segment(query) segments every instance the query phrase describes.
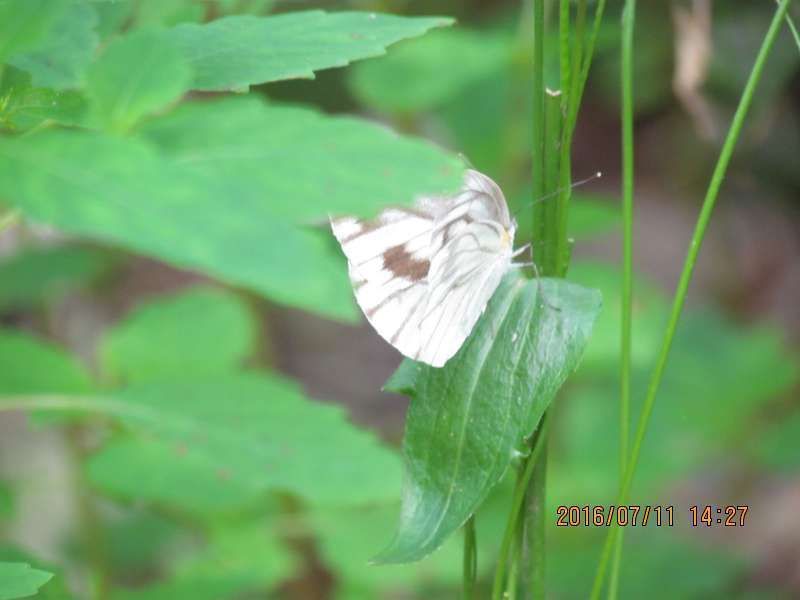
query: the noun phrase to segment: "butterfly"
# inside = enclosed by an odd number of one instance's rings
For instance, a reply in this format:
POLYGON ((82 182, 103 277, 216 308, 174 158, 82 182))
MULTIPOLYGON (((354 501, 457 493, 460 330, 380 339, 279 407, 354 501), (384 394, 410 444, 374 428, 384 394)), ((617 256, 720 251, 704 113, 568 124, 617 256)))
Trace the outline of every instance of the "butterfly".
POLYGON ((330 219, 332 230, 348 260, 349 275, 357 301, 369 322, 381 336, 404 355, 435 367, 442 367, 457 352, 469 335, 505 274, 513 265, 512 259, 528 247, 513 251, 513 244, 516 227, 501 189, 491 178, 475 170, 465 170, 462 188, 450 197, 420 197, 412 208, 393 207, 385 209, 373 220, 364 220, 348 217, 330 219))

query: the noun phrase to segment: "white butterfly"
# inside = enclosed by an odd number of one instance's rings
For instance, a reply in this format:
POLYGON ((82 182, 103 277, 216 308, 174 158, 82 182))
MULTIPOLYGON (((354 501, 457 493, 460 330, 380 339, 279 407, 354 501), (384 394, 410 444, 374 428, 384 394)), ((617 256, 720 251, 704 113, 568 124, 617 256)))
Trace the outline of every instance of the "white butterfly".
POLYGON ((369 321, 381 336, 404 355, 440 368, 457 352, 472 330, 504 275, 512 265, 512 258, 526 249, 512 251, 516 224, 511 217, 503 193, 492 179, 474 170, 466 170, 461 191, 450 197, 424 197, 417 200, 414 208, 387 208, 375 220, 363 221, 350 216, 331 220, 332 229, 348 260, 349 272, 357 301, 369 321))

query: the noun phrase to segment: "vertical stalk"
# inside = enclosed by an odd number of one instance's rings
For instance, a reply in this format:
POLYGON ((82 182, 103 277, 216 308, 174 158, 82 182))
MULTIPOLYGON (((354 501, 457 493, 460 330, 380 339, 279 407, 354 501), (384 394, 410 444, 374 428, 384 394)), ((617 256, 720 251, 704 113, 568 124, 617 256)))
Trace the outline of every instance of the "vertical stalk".
MULTIPOLYGON (((636 0, 626 0, 622 18, 621 77, 622 169, 623 236, 623 259, 621 327, 620 402, 620 488, 621 490, 629 449, 631 362, 632 306, 633 208, 634 157, 633 122, 633 74, 632 63, 636 0)), ((611 574, 608 597, 612 600, 617 597, 624 532, 620 532, 616 545, 611 574)))
POLYGON ((475 589, 477 565, 477 554, 475 524, 475 518, 473 514, 464 525, 463 570, 463 596, 465 600, 475 600, 475 589))
MULTIPOLYGON (((760 48, 744 89, 712 175, 689 247, 674 299, 658 358, 650 380, 638 422, 631 455, 626 464, 625 474, 616 505, 626 505, 656 397, 664 372, 697 259, 725 174, 748 112, 765 64, 786 14, 791 0, 781 0, 760 48)), ((620 531, 618 525, 612 524, 605 542, 590 597, 595 600, 600 596, 611 554, 620 531)))

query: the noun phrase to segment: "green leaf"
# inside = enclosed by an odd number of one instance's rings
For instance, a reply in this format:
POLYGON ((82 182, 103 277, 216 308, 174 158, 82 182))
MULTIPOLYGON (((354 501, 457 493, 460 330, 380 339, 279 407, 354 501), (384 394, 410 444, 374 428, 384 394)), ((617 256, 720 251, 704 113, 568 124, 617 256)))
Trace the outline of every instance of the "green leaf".
MULTIPOLYGON (((376 442, 373 436, 350 425, 337 407, 307 401, 296 386, 275 376, 247 374, 137 385, 114 394, 107 410, 120 416, 124 424, 159 440, 172 450, 172 462, 188 462, 193 469, 203 467, 209 477, 245 488, 256 494, 272 489, 286 490, 308 499, 311 503, 343 505, 356 504, 396 497, 400 469, 396 455, 376 442)), ((205 488, 187 488, 176 481, 162 480, 172 498, 189 498, 184 503, 197 502, 191 495, 205 492, 205 488)), ((158 471, 169 457, 168 453, 155 452, 140 458, 152 458, 152 480, 158 482, 158 471)), ((92 471, 95 481, 109 469, 92 471)), ((172 463, 166 469, 179 468, 172 463)))
POLYGON ((69 291, 89 285, 108 273, 115 261, 114 257, 108 253, 95 248, 76 246, 63 246, 25 250, 7 259, 0 262, 0 281, 10 283, 0 289, 0 311, 5 311, 32 307, 56 300, 69 291))
POLYGON ((270 17, 234 16, 221 18, 206 24, 183 24, 171 29, 170 34, 181 49, 194 70, 193 88, 201 90, 242 90, 251 85, 286 79, 313 78, 315 70, 345 66, 351 61, 384 54, 386 46, 403 39, 420 35, 432 28, 452 24, 452 19, 437 17, 403 17, 385 14, 358 12, 329 13, 315 10, 288 13, 270 17))
POLYGON ((137 308, 120 323, 108 332, 102 343, 101 355, 104 368, 112 377, 129 382, 137 382, 173 376, 191 377, 225 372, 235 369, 252 352, 255 342, 255 320, 239 297, 221 290, 197 288, 168 297, 162 296, 137 308))
POLYGON ((91 60, 99 39, 95 31, 98 17, 90 4, 73 3, 55 22, 48 38, 33 51, 13 57, 9 63, 30 73, 34 86, 61 89, 78 87, 82 84, 86 69, 91 60))
POLYGON ((73 91, 60 92, 47 88, 32 87, 30 74, 6 65, 0 80, 0 127, 25 131, 48 121, 65 125, 76 125, 82 122, 86 108, 86 102, 82 95, 73 91))
POLYGON ((107 137, 93 133, 50 131, 33 137, 0 140, 0 180, 5 200, 20 207, 29 218, 54 225, 70 233, 115 242, 182 267, 199 269, 229 282, 246 285, 275 300, 337 318, 354 318, 355 312, 342 261, 331 252, 331 242, 315 232, 290 226, 264 209, 264 199, 241 182, 216 178, 171 162, 150 145, 140 140, 107 137))
POLYGON ((211 468, 206 457, 199 453, 189 453, 184 445, 167 443, 157 439, 141 438, 126 438, 113 441, 91 457, 86 465, 88 477, 94 486, 111 495, 132 500, 138 503, 147 502, 162 506, 179 508, 194 513, 215 513, 235 510, 254 502, 263 495, 263 491, 237 479, 232 479, 223 468, 211 468))
POLYGON ((68 5, 68 0, 0 0, 0 64, 4 63, 10 57, 19 53, 35 49, 43 42, 53 26, 68 5))
POLYGON ((141 117, 159 110, 176 100, 187 90, 191 75, 191 71, 179 51, 164 32, 153 30, 139 30, 111 42, 97 61, 91 65, 88 74, 87 92, 93 117, 103 126, 116 131, 125 131, 137 122, 141 117))
POLYGON ((46 222, 68 232, 114 242, 183 267, 202 270, 225 281, 246 286, 280 302, 338 318, 356 317, 345 266, 325 225, 314 231, 308 222, 326 222, 328 213, 349 212, 372 213, 385 204, 411 201, 418 193, 450 191, 458 186, 463 168, 457 159, 420 141, 401 138, 386 130, 354 119, 329 118, 308 110, 265 105, 255 99, 244 99, 191 104, 167 118, 154 121, 146 134, 162 146, 163 153, 143 139, 107 137, 96 133, 51 131, 20 139, 0 139, 0 187, 7 202, 17 205, 30 219, 46 222))
POLYGON ((0 562, 0 600, 10 600, 32 596, 36 594, 40 588, 48 582, 52 577, 51 573, 31 568, 27 563, 18 563, 0 562))
POLYGON ((410 204, 420 192, 437 193, 453 191, 460 185, 464 165, 459 159, 422 140, 400 137, 391 131, 359 120, 345 117, 329 118, 313 110, 267 104, 253 97, 240 97, 213 103, 188 103, 167 117, 152 121, 142 132, 180 163, 225 181, 235 180, 261 198, 260 207, 278 217, 298 223, 326 222, 329 214, 351 213, 369 217, 388 204, 410 204))
MULTIPOLYGON (((560 280, 548 279, 526 280, 516 271, 505 277, 471 336, 458 353, 443 369, 420 366, 416 378, 404 436, 405 479, 400 524, 394 540, 376 559, 381 562, 405 562, 419 559, 434 550, 472 514, 502 477, 515 455, 524 450, 524 440, 533 433, 542 415, 567 377, 577 366, 601 305, 600 293, 560 280)), ((403 387, 407 386, 408 371, 403 376, 403 387)))
POLYGON ((349 83, 354 94, 365 106, 388 112, 416 112, 431 109, 448 101, 467 86, 510 64, 512 46, 509 36, 460 28, 433 32, 417 40, 404 43, 382 60, 359 63, 350 71, 349 83))
POLYGON ((92 386, 86 369, 70 355, 53 345, 23 333, 0 329, 0 394, 8 395, 82 393, 89 391, 92 386))

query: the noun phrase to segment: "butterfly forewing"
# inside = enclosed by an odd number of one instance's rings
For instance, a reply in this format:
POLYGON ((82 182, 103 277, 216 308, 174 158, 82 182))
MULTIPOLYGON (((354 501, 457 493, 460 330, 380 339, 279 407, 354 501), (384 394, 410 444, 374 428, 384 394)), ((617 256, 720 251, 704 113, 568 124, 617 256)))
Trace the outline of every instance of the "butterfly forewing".
POLYGON ((351 217, 332 220, 332 228, 348 259, 349 271, 358 304, 380 335, 405 355, 438 367, 444 365, 458 350, 468 336, 510 264, 513 227, 509 221, 507 206, 500 190, 489 178, 475 171, 466 171, 463 189, 453 197, 419 199, 414 209, 389 208, 372 221, 361 221, 351 217))

